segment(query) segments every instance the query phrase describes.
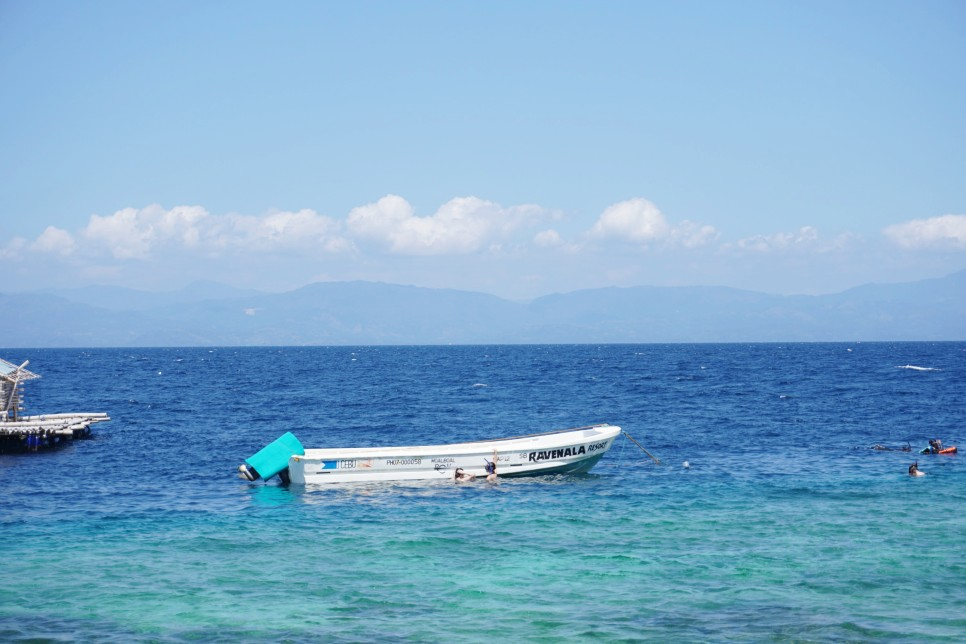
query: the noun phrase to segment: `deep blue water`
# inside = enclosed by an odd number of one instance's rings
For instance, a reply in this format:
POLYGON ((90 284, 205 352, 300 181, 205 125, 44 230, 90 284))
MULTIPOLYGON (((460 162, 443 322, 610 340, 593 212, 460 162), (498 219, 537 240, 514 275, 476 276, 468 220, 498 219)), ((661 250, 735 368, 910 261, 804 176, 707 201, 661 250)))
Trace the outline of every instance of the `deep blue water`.
POLYGON ((485 641, 730 641, 963 641, 966 637, 966 455, 932 456, 869 450, 871 444, 924 446, 932 436, 966 448, 966 343, 807 344, 6 350, 0 356, 17 363, 27 359, 43 379, 26 383, 27 412, 105 411, 113 420, 94 426, 96 437, 45 453, 0 456, 0 640, 185 641, 485 641), (617 423, 663 462, 659 466, 623 437, 590 475, 503 480, 498 484, 364 484, 311 488, 246 483, 234 477, 238 463, 288 429, 309 447, 452 442, 579 426, 598 422, 617 423), (916 458, 928 476, 912 480, 905 471, 916 458))

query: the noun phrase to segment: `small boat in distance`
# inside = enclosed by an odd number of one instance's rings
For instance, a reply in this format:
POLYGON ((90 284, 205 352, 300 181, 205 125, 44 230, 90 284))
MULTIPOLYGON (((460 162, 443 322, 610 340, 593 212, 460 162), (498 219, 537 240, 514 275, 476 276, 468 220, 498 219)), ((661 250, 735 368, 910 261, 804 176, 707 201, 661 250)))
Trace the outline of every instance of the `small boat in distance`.
POLYGON ((921 454, 939 454, 943 455, 956 454, 958 450, 957 446, 944 447, 941 441, 937 439, 929 440, 929 445, 918 452, 921 454))
POLYGON ((457 469, 474 476, 485 477, 491 464, 495 464, 498 477, 513 477, 566 473, 586 473, 602 458, 622 430, 617 425, 601 424, 590 426, 501 439, 440 445, 350 448, 305 449, 290 431, 248 459, 239 468, 240 476, 247 480, 268 479, 278 474, 283 482, 301 485, 366 481, 435 480, 453 480, 457 469))

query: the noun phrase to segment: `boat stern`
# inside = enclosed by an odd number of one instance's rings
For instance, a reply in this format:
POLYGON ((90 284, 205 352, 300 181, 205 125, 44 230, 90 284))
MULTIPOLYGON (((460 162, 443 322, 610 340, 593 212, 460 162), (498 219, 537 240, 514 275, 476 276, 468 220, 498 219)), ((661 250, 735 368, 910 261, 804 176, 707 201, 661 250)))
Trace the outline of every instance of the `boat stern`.
POLYGON ((287 432, 280 437, 246 460, 239 468, 239 477, 245 480, 254 481, 260 479, 267 480, 278 474, 284 483, 288 483, 289 479, 288 467, 290 459, 294 456, 302 455, 306 452, 298 440, 291 432, 287 432))

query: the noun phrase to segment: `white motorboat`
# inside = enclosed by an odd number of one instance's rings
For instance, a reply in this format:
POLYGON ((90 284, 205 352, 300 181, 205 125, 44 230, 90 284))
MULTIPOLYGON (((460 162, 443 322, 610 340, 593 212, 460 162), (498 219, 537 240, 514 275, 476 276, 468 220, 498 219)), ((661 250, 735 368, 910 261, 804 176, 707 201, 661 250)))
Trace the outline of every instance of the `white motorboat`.
POLYGON ((501 439, 440 445, 350 448, 305 449, 291 433, 287 433, 248 459, 239 468, 241 477, 247 480, 267 479, 278 474, 283 481, 301 485, 366 481, 435 480, 454 480, 458 469, 470 477, 486 477, 493 469, 499 477, 508 477, 587 472, 603 457, 621 431, 620 427, 607 424, 590 426, 501 439))

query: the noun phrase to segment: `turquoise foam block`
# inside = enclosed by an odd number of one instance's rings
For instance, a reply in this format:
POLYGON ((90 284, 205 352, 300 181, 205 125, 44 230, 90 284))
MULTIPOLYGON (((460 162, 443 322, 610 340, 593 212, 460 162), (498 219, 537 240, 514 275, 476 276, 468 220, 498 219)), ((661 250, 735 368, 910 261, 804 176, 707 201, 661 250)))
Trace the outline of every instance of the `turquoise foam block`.
POLYGON ((295 436, 291 432, 287 432, 246 460, 245 463, 257 471, 261 477, 266 480, 283 470, 287 468, 290 457, 294 455, 304 455, 304 448, 295 436))

